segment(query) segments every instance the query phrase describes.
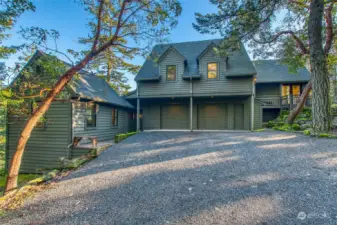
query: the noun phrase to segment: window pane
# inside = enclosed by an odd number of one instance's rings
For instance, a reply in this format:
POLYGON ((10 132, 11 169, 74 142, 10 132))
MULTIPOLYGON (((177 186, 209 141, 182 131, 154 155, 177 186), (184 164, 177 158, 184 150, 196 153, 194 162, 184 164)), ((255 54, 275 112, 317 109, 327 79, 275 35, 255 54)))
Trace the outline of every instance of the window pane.
POLYGON ((118 110, 116 109, 112 109, 112 124, 113 126, 117 126, 118 124, 118 110))
POLYGON ((86 120, 86 126, 89 127, 95 127, 96 125, 96 105, 91 103, 87 103, 86 108, 86 116, 85 114, 86 120))
POLYGON ((300 96, 300 85, 293 85, 292 87, 293 95, 298 96, 300 96))
POLYGON ((282 88, 282 95, 283 97, 286 96, 290 95, 290 86, 288 85, 283 85, 282 88))
POLYGON ((216 71, 217 69, 217 64, 215 63, 209 63, 208 66, 208 70, 211 71, 216 71))
POLYGON ((207 72, 208 70, 207 75, 210 80, 211 79, 217 78, 217 63, 208 63, 207 68, 208 69, 207 72))
POLYGON ((167 66, 167 80, 176 80, 176 66, 172 65, 171 66, 167 66))

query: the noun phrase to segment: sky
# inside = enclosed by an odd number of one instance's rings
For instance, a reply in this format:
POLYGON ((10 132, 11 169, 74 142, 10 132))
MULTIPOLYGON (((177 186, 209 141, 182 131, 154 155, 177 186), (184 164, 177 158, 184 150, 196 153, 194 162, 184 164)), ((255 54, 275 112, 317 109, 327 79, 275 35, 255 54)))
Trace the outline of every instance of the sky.
MULTIPOLYGON (((89 33, 86 25, 88 21, 88 15, 80 5, 72 0, 32 0, 37 10, 34 12, 26 12, 21 16, 12 32, 13 35, 11 39, 5 42, 5 44, 12 45, 20 44, 25 41, 16 32, 22 27, 29 27, 34 26, 46 29, 54 29, 60 32, 60 37, 57 42, 57 46, 59 50, 64 52, 67 49, 81 50, 85 47, 78 43, 78 37, 86 37, 89 33)), ((183 11, 178 21, 178 26, 172 30, 168 40, 171 42, 178 42, 202 40, 217 38, 221 36, 209 35, 204 35, 197 32, 192 26, 192 24, 195 20, 194 12, 199 12, 203 14, 216 11, 216 7, 207 0, 181 0, 183 11)), ((133 74, 127 74, 132 90, 135 89, 136 85, 133 74)), ((145 60, 143 57, 137 57, 131 62, 138 65, 142 65, 145 60)), ((17 56, 8 59, 8 65, 13 64, 17 56)))

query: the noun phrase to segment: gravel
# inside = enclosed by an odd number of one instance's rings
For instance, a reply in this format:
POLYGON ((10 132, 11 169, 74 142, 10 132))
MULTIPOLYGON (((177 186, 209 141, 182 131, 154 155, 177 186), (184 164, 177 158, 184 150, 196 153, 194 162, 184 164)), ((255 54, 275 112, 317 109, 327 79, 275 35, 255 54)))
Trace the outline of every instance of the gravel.
POLYGON ((276 132, 234 133, 220 132, 144 132, 129 138, 105 151, 99 157, 27 201, 24 207, 1 219, 0 224, 164 224, 191 224, 195 225, 220 224, 337 224, 337 139, 318 139, 295 134, 276 132))

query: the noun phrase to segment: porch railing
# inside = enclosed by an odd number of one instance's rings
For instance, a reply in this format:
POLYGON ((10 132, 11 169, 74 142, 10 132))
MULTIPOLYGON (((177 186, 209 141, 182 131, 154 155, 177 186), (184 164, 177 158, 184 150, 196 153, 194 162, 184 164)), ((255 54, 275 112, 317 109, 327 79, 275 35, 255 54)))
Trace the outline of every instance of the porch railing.
MULTIPOLYGON (((294 95, 287 95, 289 96, 275 97, 257 97, 256 99, 260 101, 266 109, 267 108, 286 108, 291 109, 296 107, 296 106, 300 101, 300 96, 294 95)), ((312 102, 312 100, 310 96, 306 101, 305 106, 311 106, 312 102)))

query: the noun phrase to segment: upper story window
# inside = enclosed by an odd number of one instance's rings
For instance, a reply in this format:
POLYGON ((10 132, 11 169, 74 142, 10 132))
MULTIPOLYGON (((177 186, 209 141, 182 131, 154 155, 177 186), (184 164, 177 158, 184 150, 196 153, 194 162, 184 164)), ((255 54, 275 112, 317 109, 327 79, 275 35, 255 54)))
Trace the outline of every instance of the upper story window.
POLYGON ((170 81, 175 81, 176 79, 176 66, 174 65, 168 65, 167 68, 167 80, 170 81))
POLYGON ((96 127, 96 115, 97 105, 93 103, 87 103, 86 106, 86 112, 85 117, 86 127, 96 127))
POLYGON ((207 66, 207 75, 208 79, 217 79, 218 77, 217 63, 208 63, 207 66))
POLYGON ((118 126, 118 110, 115 108, 113 108, 112 111, 112 126, 118 126))

